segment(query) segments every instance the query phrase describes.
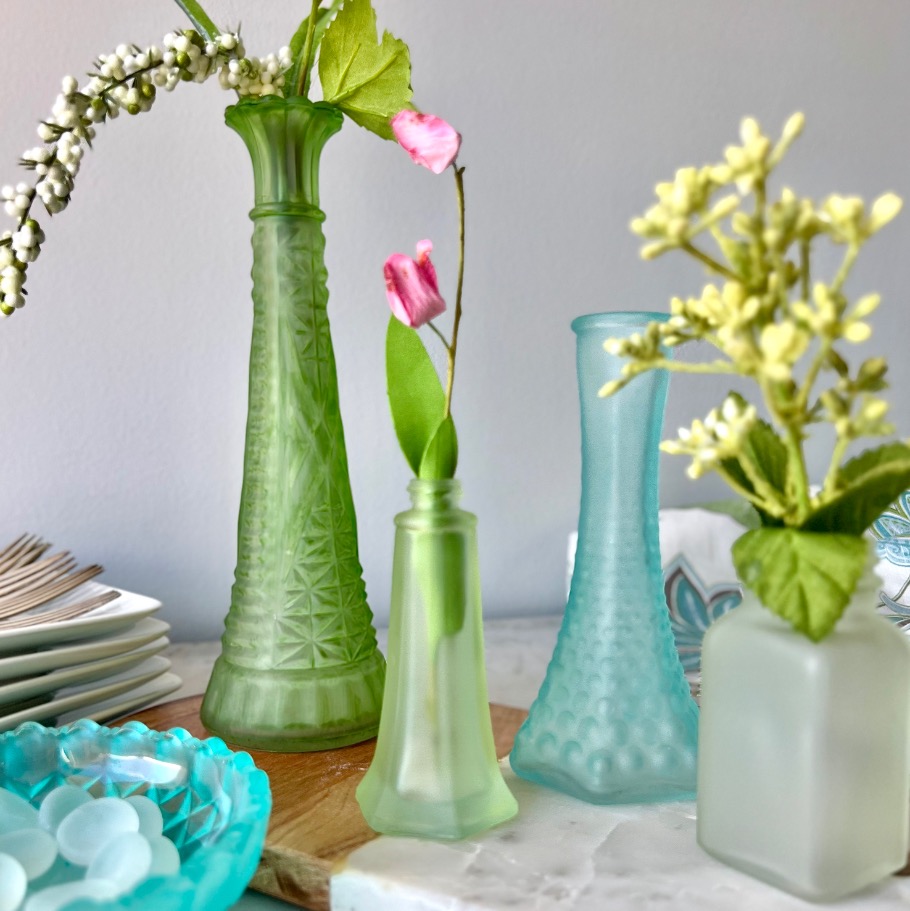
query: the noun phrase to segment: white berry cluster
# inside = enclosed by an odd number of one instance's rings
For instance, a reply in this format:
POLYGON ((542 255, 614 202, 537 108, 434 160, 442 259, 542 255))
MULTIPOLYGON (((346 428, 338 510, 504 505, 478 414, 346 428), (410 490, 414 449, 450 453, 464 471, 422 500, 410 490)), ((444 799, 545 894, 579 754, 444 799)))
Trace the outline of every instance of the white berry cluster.
POLYGON ((85 149, 95 137, 96 125, 117 117, 123 111, 133 115, 150 111, 159 87, 171 92, 180 82, 202 82, 216 74, 222 87, 235 90, 241 96, 283 95, 285 72, 293 65, 289 47, 262 58, 246 57, 241 38, 235 33, 221 33, 208 42, 195 29, 165 34, 161 47, 153 46, 143 50, 135 45, 119 45, 112 54, 100 55, 86 85, 81 88, 74 76, 65 77, 49 117, 38 126, 38 135, 44 144, 25 151, 19 163, 37 176, 34 186, 24 182, 0 189, 6 212, 17 221, 16 228, 0 234, 0 314, 7 317, 25 304, 25 275, 29 264, 37 259, 46 235, 30 212, 36 197, 51 216, 64 210, 70 199, 85 149))

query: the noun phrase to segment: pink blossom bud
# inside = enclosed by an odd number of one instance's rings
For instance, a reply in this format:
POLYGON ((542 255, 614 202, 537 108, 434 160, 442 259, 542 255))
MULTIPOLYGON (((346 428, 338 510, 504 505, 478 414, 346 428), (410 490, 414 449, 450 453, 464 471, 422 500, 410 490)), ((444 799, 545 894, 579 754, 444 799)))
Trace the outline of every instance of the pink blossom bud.
POLYGON ((439 293, 436 272, 429 255, 432 250, 432 241, 424 240, 416 244, 417 260, 402 254, 394 254, 387 259, 384 268, 387 296, 393 315, 408 327, 418 328, 445 311, 447 305, 439 293))
POLYGON ((435 116, 406 109, 398 113, 391 121, 392 130, 398 142, 408 153, 414 162, 423 166, 438 174, 447 168, 455 159, 460 148, 461 136, 445 121, 435 116))

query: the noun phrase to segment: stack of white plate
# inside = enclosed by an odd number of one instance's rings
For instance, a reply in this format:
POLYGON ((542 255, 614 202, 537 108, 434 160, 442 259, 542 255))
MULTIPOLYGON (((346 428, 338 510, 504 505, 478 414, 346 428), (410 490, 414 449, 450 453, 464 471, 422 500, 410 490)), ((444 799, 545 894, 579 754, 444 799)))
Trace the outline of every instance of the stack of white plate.
MULTIPOLYGON (((159 654, 168 646, 168 624, 152 616, 162 605, 152 598, 117 589, 119 596, 85 614, 70 619, 5 629, 0 624, 0 731, 9 730, 28 720, 57 725, 85 717, 102 723, 151 703, 180 688, 180 678, 169 672, 170 662, 159 654)), ((88 582, 31 612, 32 617, 114 590, 96 582, 88 582)))

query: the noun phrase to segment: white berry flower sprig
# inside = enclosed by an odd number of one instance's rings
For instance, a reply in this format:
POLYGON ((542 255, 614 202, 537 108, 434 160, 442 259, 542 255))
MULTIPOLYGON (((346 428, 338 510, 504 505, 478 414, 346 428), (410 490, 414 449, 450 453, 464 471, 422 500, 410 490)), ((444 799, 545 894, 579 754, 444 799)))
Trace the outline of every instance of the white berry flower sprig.
POLYGON ((879 394, 887 387, 885 359, 872 356, 850 367, 850 348, 870 338, 868 318, 880 304, 879 294, 864 294, 853 300, 844 288, 863 246, 899 213, 902 201, 892 193, 883 194, 868 208, 860 198, 832 194, 819 204, 784 186, 774 195, 770 179, 805 123, 802 114, 794 114, 774 143, 751 117, 742 122, 739 145, 729 146, 721 163, 678 170, 673 180, 656 185, 657 202, 630 225, 646 241, 640 253, 645 260, 679 250, 701 263, 713 278, 697 296, 672 298, 668 320, 650 323, 642 333, 605 341, 606 351, 627 359, 620 378, 604 386, 600 395, 614 395, 641 373, 651 370, 740 376, 756 384, 768 421, 738 394, 731 393, 720 407, 661 445, 666 452, 690 456, 689 475, 696 478, 711 470, 754 507, 756 525, 733 545, 734 562, 740 577, 766 604, 811 638, 820 639, 833 629, 867 564, 867 545, 862 536, 871 523, 910 483, 910 445, 895 440, 847 459, 849 449, 862 438, 890 436, 896 428, 887 420, 888 404, 879 394), (831 445, 829 467, 819 488, 811 487, 803 444, 818 427, 826 425, 831 445), (815 243, 826 240, 842 251, 840 264, 831 278, 818 274, 812 256, 815 243), (692 340, 706 343, 715 353, 705 361, 671 359, 667 351, 692 340))
POLYGON ((99 56, 86 84, 81 87, 74 76, 65 76, 49 117, 38 126, 38 136, 42 144, 24 151, 19 164, 36 175, 34 182, 23 181, 0 189, 6 213, 15 220, 15 227, 0 234, 0 315, 9 316, 25 304, 27 292, 24 288, 28 266, 38 258, 46 236, 32 210, 37 199, 50 217, 65 210, 70 200, 86 147, 90 149, 98 125, 117 118, 122 111, 134 116, 151 110, 160 87, 169 92, 182 82, 203 82, 216 74, 221 87, 235 91, 242 97, 283 94, 285 74, 292 64, 289 47, 263 58, 247 57, 239 33, 217 33, 209 41, 194 28, 165 34, 160 47, 154 45, 143 50, 135 45, 119 45, 112 53, 99 56))

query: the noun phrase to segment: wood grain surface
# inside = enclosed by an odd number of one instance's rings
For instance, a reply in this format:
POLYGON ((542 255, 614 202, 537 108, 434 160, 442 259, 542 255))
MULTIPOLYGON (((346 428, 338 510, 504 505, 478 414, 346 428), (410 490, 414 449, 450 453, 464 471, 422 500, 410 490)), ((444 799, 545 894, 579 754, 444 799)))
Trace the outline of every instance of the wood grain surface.
MULTIPOLYGON (((329 911, 329 881, 333 867, 359 847, 377 836, 364 820, 354 795, 356 787, 368 768, 374 751, 375 740, 335 750, 310 753, 276 753, 248 750, 257 765, 269 775, 274 807, 259 867, 250 887, 313 911, 329 911)), ((119 720, 137 720, 158 731, 180 726, 199 738, 210 736, 198 719, 202 696, 195 696, 153 707, 119 720)), ((510 751, 517 731, 527 714, 525 710, 492 704, 491 711, 497 755, 500 759, 510 751)))

